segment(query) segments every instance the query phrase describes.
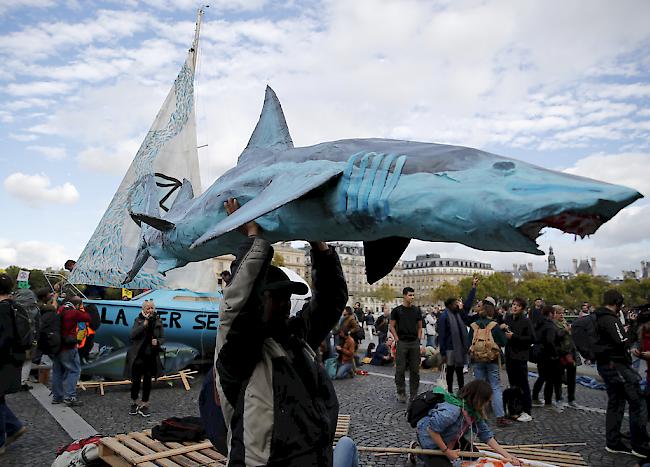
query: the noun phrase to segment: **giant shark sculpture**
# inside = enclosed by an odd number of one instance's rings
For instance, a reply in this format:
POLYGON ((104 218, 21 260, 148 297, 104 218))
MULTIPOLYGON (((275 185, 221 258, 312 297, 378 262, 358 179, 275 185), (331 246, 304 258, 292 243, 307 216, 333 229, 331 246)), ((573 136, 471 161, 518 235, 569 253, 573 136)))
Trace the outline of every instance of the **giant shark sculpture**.
POLYGON ((635 190, 582 177, 557 172, 471 148, 439 144, 383 139, 353 139, 328 142, 301 148, 294 148, 279 101, 271 88, 267 87, 263 109, 256 127, 236 166, 225 173, 203 194, 195 198, 190 183, 185 180, 169 212, 161 216, 154 175, 143 176, 131 189, 129 209, 131 216, 142 228, 139 252, 124 282, 130 282, 150 256, 156 260, 161 273, 187 264, 235 251, 242 237, 235 230, 248 221, 257 220, 269 241, 308 240, 333 240, 364 241, 367 281, 372 284, 390 272, 412 238, 440 242, 457 242, 481 250, 516 251, 542 255, 535 240, 543 227, 551 227, 583 237, 593 233, 620 210, 643 196, 635 190), (228 217, 222 203, 230 197, 237 198, 243 207, 228 217))

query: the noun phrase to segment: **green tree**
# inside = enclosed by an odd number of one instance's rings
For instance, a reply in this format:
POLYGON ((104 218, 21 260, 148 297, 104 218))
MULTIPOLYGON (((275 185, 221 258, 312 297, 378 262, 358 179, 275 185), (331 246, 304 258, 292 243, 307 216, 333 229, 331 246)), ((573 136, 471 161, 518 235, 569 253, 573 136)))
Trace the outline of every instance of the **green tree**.
POLYGON ((397 297, 397 292, 387 284, 383 284, 374 291, 373 296, 379 300, 384 304, 391 301, 397 297))
MULTIPOLYGON (((515 286, 513 276, 508 273, 496 273, 492 275, 484 277, 480 277, 477 289, 477 298, 483 298, 490 295, 498 301, 509 301, 513 296, 515 286)), ((470 290, 473 278, 469 277, 460 280, 459 285, 462 297, 467 297, 470 290)))
POLYGON ((607 281, 599 277, 595 277, 585 274, 581 274, 565 281, 565 296, 561 304, 571 309, 578 309, 584 301, 597 305, 601 304, 603 292, 612 286, 607 281))
POLYGON ((624 296, 626 305, 631 307, 640 305, 650 303, 650 279, 637 280, 633 279, 626 279, 623 283, 618 285, 617 288, 622 295, 624 296))
POLYGON ((453 297, 459 297, 461 292, 460 286, 444 282, 440 286, 433 290, 431 298, 433 302, 444 301, 448 298, 453 297))
POLYGON ((285 266, 285 260, 283 256, 280 253, 276 252, 273 257, 272 262, 271 264, 275 266, 280 267, 285 266))

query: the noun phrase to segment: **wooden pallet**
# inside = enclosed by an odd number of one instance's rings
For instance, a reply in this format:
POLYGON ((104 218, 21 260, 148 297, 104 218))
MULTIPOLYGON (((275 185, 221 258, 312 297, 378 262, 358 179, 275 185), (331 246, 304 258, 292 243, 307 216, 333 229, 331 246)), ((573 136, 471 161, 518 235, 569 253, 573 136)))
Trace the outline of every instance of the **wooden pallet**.
MULTIPOLYGON (((225 467, 228 459, 214 449, 210 441, 179 443, 168 442, 164 443, 151 438, 151 430, 146 430, 142 432, 137 432, 102 438, 99 445, 99 454, 101 459, 112 467, 130 467, 134 466, 145 467, 195 467, 204 466, 225 467)), ((335 443, 343 436, 348 435, 350 423, 350 415, 339 415, 335 436, 335 443)))
MULTIPOLYGON (((77 383, 77 387, 85 391, 94 388, 99 390, 101 396, 105 396, 105 388, 111 386, 131 385, 132 384, 130 380, 124 380, 120 381, 80 381, 77 383)), ((189 380, 195 377, 191 375, 197 374, 196 370, 191 371, 189 370, 181 370, 180 372, 173 374, 160 377, 155 381, 169 381, 180 380, 182 383, 186 391, 190 390, 189 380)))

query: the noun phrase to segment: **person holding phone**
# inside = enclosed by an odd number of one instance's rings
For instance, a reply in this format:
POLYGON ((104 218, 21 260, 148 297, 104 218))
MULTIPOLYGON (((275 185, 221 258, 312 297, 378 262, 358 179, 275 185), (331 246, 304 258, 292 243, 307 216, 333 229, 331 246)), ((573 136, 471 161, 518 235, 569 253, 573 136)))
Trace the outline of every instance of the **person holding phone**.
POLYGON ((125 373, 125 377, 131 380, 131 397, 132 401, 129 412, 130 416, 139 414, 145 417, 150 417, 149 401, 152 378, 161 376, 163 372, 163 366, 160 357, 161 346, 164 340, 162 323, 157 314, 153 300, 145 300, 142 305, 142 311, 135 320, 130 336, 131 346, 127 354, 125 373), (138 397, 142 385, 142 399, 138 403, 138 397))

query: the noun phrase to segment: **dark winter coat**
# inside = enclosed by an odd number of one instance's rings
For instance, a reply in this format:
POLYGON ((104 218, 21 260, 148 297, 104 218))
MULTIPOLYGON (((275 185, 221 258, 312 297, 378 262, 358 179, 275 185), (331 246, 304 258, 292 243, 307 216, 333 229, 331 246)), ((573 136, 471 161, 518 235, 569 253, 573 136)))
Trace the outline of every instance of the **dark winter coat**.
MULTIPOLYGON (((145 343, 145 338, 146 334, 144 325, 145 317, 140 313, 135 321, 130 334, 131 345, 127 353, 124 375, 126 379, 131 379, 133 365, 137 358, 141 348, 145 343)), ((153 373, 156 379, 163 375, 163 367, 159 351, 164 341, 163 325, 157 314, 154 313, 149 319, 149 326, 153 326, 153 331, 152 338, 158 339, 158 347, 152 347, 152 366, 155 362, 156 369, 153 373)))
POLYGON ((535 330, 535 332, 538 342, 542 349, 542 359, 546 361, 553 361, 559 359, 559 357, 556 346, 557 330, 552 320, 547 317, 543 316, 539 321, 535 330))
MULTIPOLYGON (((13 322, 13 318, 11 306, 6 300, 0 301, 0 398, 7 394, 15 393, 20 390, 21 382, 21 373, 22 361, 15 356, 12 348, 14 340, 13 322)), ((24 351, 22 355, 24 360, 24 351)))
POLYGON ((523 315, 516 317, 512 314, 505 317, 505 323, 510 329, 513 335, 508 341, 506 345, 506 355, 508 359, 520 361, 528 361, 529 357, 529 351, 531 346, 535 340, 535 332, 531 321, 523 315))

